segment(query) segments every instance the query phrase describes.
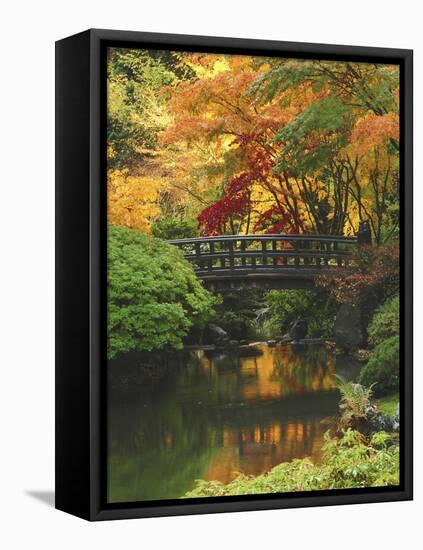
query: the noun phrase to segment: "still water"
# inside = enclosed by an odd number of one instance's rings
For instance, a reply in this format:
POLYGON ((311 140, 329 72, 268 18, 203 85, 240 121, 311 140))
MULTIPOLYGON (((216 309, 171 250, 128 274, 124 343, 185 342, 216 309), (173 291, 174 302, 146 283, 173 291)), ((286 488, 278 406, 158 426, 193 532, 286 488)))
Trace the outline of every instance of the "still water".
POLYGON ((117 377, 109 385, 108 502, 124 502, 179 498, 193 487, 196 479, 215 480, 227 483, 239 474, 258 475, 280 463, 307 456, 320 460, 324 432, 329 428, 325 419, 338 415, 339 392, 335 387, 335 372, 349 379, 355 376, 359 367, 350 358, 334 355, 320 346, 295 347, 279 345, 273 348, 261 343, 254 354, 236 351, 210 355, 202 351, 192 352, 164 369, 150 365, 147 376, 145 367, 135 372, 130 380, 117 377))

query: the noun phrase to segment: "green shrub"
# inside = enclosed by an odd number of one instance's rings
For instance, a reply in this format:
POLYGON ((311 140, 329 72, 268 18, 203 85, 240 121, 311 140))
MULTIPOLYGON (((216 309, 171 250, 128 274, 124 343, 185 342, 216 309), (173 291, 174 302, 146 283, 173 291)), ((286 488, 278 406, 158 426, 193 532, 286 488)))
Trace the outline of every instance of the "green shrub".
POLYGON ((254 332, 250 329, 256 316, 256 312, 262 305, 260 292, 254 289, 248 289, 242 292, 223 293, 220 298, 221 303, 217 305, 214 322, 228 333, 230 338, 239 340, 254 337, 254 332))
POLYGON ((256 477, 241 475, 226 485, 216 481, 207 482, 202 480, 197 481, 196 487, 184 496, 187 498, 255 494, 284 493, 289 492, 387 486, 394 486, 399 484, 399 447, 391 441, 391 437, 383 432, 376 433, 370 441, 357 431, 349 429, 344 432, 342 438, 330 438, 329 433, 325 434, 325 444, 323 448, 323 459, 319 464, 315 464, 308 458, 295 460, 278 465, 267 473, 256 477))
POLYGON ((277 322, 273 319, 266 319, 262 321, 256 320, 251 321, 249 328, 249 334, 251 338, 257 341, 265 341, 273 339, 281 334, 280 327, 277 322))
POLYGON ((385 396, 377 400, 376 403, 380 411, 385 414, 395 417, 396 416, 400 399, 399 397, 399 393, 393 393, 395 394, 385 396))
POLYGON ((399 383, 400 340, 398 334, 383 341, 376 346, 371 357, 367 363, 362 369, 358 378, 359 383, 368 386, 374 384, 374 391, 375 395, 385 395, 399 390, 399 383))
POLYGON ((368 328, 369 343, 373 346, 376 346, 388 338, 399 334, 400 316, 400 310, 399 295, 395 295, 395 296, 385 301, 375 314, 368 328))
POLYGON ((279 325, 279 333, 288 330, 293 322, 299 317, 303 318, 307 322, 308 336, 313 337, 318 337, 331 336, 333 332, 333 327, 336 314, 336 306, 334 298, 326 291, 322 290, 277 290, 268 292, 265 298, 265 302, 270 308, 270 318, 273 324, 279 325))
POLYGON ((162 218, 159 218, 155 220, 152 226, 152 236, 165 240, 177 239, 192 238, 198 236, 198 231, 195 222, 191 220, 183 220, 173 217, 166 217, 162 218))
POLYGON ((220 306, 214 320, 217 325, 221 328, 226 331, 230 339, 240 340, 245 338, 248 331, 249 319, 246 319, 240 312, 229 310, 226 311, 220 306))
POLYGON ((183 257, 182 253, 179 249, 160 240, 149 237, 139 231, 120 227, 110 226, 108 232, 108 357, 111 359, 121 352, 161 349, 166 347, 181 348, 183 339, 193 325, 202 326, 212 316, 215 299, 202 285, 195 275, 191 266, 183 257))

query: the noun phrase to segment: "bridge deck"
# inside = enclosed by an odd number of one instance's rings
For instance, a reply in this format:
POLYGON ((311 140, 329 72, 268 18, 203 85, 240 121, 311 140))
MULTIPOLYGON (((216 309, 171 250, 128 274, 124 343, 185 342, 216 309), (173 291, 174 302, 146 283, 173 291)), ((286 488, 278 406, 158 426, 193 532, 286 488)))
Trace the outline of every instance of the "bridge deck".
POLYGON ((168 241, 183 250, 185 258, 192 263, 197 275, 210 288, 221 287, 258 286, 268 288, 302 288, 313 285, 316 277, 328 270, 346 268, 350 265, 352 255, 358 241, 356 237, 349 237, 325 235, 240 235, 204 237, 168 241))

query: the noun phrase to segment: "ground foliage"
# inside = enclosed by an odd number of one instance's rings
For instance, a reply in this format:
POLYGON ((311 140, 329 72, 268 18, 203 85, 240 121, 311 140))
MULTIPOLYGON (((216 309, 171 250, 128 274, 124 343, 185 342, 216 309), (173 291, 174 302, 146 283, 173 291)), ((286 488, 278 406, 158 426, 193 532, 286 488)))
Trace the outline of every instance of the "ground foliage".
POLYGON ((321 289, 314 290, 275 290, 267 293, 264 300, 269 309, 269 318, 273 325, 279 327, 279 334, 287 333, 294 322, 299 318, 303 319, 307 325, 307 337, 327 337, 332 336, 334 323, 336 314, 336 303, 331 293, 321 289))

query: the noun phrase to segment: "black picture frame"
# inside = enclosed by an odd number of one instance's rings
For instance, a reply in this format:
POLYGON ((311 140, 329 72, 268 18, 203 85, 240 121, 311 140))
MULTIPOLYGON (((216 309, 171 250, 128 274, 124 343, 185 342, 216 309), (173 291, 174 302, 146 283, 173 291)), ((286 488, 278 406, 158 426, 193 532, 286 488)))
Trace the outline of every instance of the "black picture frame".
POLYGON ((412 50, 283 42, 232 38, 221 38, 91 29, 56 42, 56 508, 88 520, 98 520, 177 515, 408 500, 412 499, 412 444, 413 422, 412 375, 412 119, 413 54, 412 50), (127 504, 107 504, 105 500, 106 450, 105 426, 107 421, 105 408, 106 260, 105 233, 106 206, 105 171, 105 48, 110 45, 164 49, 362 61, 400 64, 401 86, 400 112, 401 174, 401 360, 401 484, 397 487, 323 491, 308 493, 198 499, 127 504))

